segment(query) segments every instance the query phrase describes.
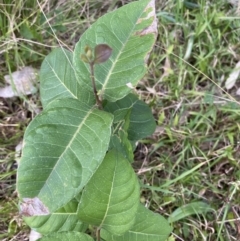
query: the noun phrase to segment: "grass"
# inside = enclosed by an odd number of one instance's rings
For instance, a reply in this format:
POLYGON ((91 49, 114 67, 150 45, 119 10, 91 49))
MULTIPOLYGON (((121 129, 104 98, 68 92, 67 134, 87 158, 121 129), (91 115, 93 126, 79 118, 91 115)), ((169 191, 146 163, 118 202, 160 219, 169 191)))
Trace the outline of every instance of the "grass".
MULTIPOLYGON (((152 137, 139 143, 135 156, 134 165, 142 184, 141 201, 148 205, 150 209, 162 214, 171 221, 174 228, 171 240, 212 241, 240 240, 240 168, 239 157, 240 121, 239 98, 236 94, 239 83, 229 90, 225 90, 225 81, 239 60, 240 52, 240 17, 233 6, 224 0, 220 0, 210 4, 205 0, 192 1, 157 1, 157 14, 159 21, 159 35, 149 61, 149 72, 139 84, 138 91, 141 96, 152 108, 158 124, 157 130, 152 137)), ((101 15, 131 1, 75 1, 57 1, 3 0, 0 7, 0 86, 4 85, 3 76, 25 66, 32 66, 39 68, 43 59, 52 49, 60 44, 72 50, 83 32, 101 15)), ((16 167, 15 148, 22 139, 26 126, 36 114, 36 107, 41 108, 38 94, 22 98, 0 99, 0 236, 1 240, 25 240, 29 231, 19 215, 17 205, 17 195, 15 191, 16 167)))

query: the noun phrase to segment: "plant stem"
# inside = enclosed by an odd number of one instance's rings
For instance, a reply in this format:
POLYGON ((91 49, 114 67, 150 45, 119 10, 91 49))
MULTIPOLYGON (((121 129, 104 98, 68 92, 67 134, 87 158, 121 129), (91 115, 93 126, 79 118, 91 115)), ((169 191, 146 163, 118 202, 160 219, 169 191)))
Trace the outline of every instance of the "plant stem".
POLYGON ((94 71, 94 63, 93 61, 89 63, 90 65, 91 77, 93 89, 97 104, 100 109, 102 109, 102 102, 99 98, 99 96, 98 96, 95 82, 94 71))
POLYGON ((100 229, 98 227, 96 235, 97 239, 97 241, 101 241, 100 236, 100 229))

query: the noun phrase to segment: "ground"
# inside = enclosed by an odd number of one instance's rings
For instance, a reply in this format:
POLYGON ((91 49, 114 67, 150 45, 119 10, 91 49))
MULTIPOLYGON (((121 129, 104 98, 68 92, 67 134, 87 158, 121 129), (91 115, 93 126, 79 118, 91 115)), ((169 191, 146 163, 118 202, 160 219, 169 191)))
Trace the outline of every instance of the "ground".
MULTIPOLYGON (((240 115, 239 76, 230 89, 226 84, 228 78, 240 60, 240 15, 238 2, 222 0, 216 1, 175 1, 157 1, 156 7, 159 24, 157 41, 149 59, 149 72, 139 84, 137 90, 141 97, 152 109, 158 126, 153 136, 138 143, 133 165, 141 183, 141 200, 152 210, 161 214, 167 218, 171 217, 173 229, 172 240, 186 240, 228 241, 240 240, 240 173, 239 156, 240 142, 239 127, 240 115)), ((4 86, 4 76, 25 66, 31 66, 39 69, 44 57, 56 46, 63 45, 72 50, 81 35, 98 17, 132 1, 75 1, 55 1, 41 0, 37 1, 3 0, 1 4, 0 25, 0 87, 4 86)), ((17 161, 16 146, 22 141, 24 132, 28 124, 41 108, 39 93, 33 95, 0 99, 0 240, 26 240, 29 230, 22 220, 18 212, 18 200, 15 188, 17 161)))

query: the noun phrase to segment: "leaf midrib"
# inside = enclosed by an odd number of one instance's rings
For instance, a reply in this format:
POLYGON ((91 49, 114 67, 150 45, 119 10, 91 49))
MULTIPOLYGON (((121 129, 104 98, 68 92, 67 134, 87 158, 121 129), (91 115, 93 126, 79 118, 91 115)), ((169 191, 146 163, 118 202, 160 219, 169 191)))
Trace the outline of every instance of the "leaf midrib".
POLYGON ((110 207, 110 203, 111 197, 113 191, 113 187, 114 181, 116 174, 116 172, 117 164, 115 159, 115 166, 113 174, 111 189, 109 195, 107 206, 105 213, 105 214, 100 225, 98 226, 102 227, 103 226, 106 219, 108 215, 108 211, 110 207))
POLYGON ((58 75, 55 71, 54 68, 53 68, 48 60, 46 60, 47 63, 57 79, 58 79, 61 85, 64 86, 64 87, 70 94, 74 99, 78 99, 78 97, 72 92, 71 91, 64 83, 61 78, 60 79, 58 75))
MULTIPOLYGON (((106 89, 106 85, 107 85, 110 79, 110 77, 112 73, 112 72, 116 65, 119 59, 119 57, 121 54, 123 49, 125 48, 126 44, 134 31, 135 27, 136 27, 137 21, 136 22, 131 31, 130 31, 128 36, 122 46, 117 56, 113 62, 113 63, 110 69, 109 70, 108 75, 106 76, 104 84, 102 86, 101 90, 100 90, 103 96, 105 94, 104 91, 106 89)), ((147 5, 144 8, 144 9, 138 17, 137 20, 141 17, 147 5)))
MULTIPOLYGON (((75 139, 76 135, 77 135, 84 124, 86 120, 92 113, 95 108, 96 107, 92 107, 88 112, 84 118, 82 120, 80 124, 75 133, 62 153, 58 158, 58 159, 48 176, 48 177, 45 182, 43 186, 44 187, 48 181, 56 167, 57 167, 59 162, 60 162, 61 158, 65 153, 71 145, 72 143, 75 139)), ((40 196, 41 192, 46 192, 42 190, 44 189, 42 188, 41 187, 39 194, 40 196)))

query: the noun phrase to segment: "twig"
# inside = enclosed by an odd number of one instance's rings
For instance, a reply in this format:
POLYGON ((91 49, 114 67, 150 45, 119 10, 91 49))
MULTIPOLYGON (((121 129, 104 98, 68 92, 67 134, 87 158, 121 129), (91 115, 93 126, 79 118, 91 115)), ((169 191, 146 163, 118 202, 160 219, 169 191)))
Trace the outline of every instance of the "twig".
POLYGON ((100 109, 102 109, 102 104, 101 100, 100 100, 98 95, 97 92, 95 81, 94 72, 94 63, 93 61, 89 63, 90 65, 91 77, 93 89, 97 104, 100 109))
POLYGON ((98 228, 96 233, 97 241, 101 241, 100 236, 100 229, 98 228))

